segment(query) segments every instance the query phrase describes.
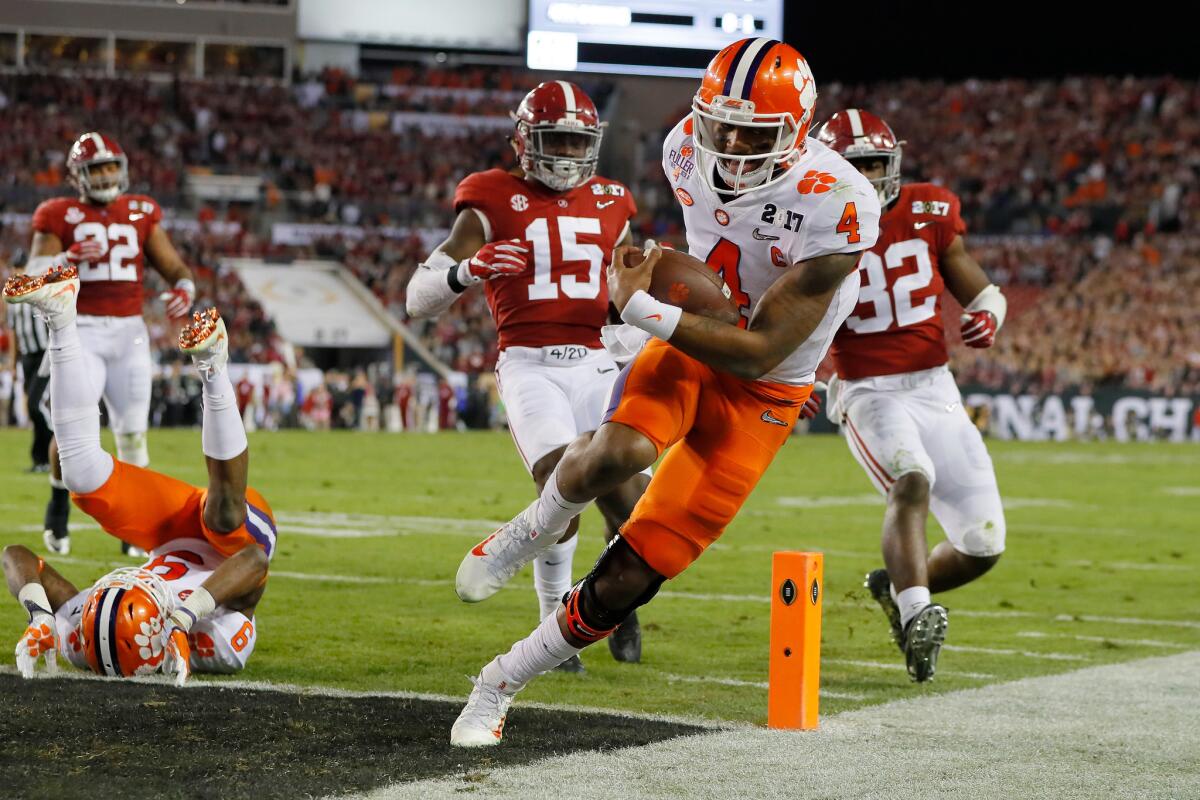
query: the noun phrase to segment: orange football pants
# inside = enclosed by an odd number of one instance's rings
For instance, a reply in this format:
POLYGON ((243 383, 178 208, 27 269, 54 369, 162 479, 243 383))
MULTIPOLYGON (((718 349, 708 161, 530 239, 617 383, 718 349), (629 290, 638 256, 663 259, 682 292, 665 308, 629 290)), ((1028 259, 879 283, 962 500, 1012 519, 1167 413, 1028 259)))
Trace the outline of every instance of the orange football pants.
POLYGON ((671 448, 655 472, 647 490, 622 528, 623 539, 655 570, 669 579, 679 574, 722 534, 788 437, 813 386, 798 386, 740 379, 707 366, 659 340, 653 340, 625 367, 614 388, 605 422, 617 422, 644 434, 661 451, 671 448))
POLYGON ((72 494, 76 506, 96 520, 105 531, 148 552, 174 539, 193 538, 206 540, 224 556, 231 556, 249 545, 259 545, 272 557, 275 544, 275 523, 272 512, 260 494, 252 488, 247 488, 246 499, 250 512, 257 512, 237 529, 226 533, 211 530, 204 524, 203 511, 207 491, 166 475, 119 461, 114 458, 114 472, 101 487, 87 494, 72 494))

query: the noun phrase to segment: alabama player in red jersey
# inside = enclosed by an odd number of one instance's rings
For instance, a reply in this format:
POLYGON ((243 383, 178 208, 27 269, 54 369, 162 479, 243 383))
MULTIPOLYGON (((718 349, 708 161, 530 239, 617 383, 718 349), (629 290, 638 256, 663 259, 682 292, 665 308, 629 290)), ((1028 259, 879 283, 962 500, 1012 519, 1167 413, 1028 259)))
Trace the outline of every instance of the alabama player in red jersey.
POLYGON ((101 674, 125 677, 162 670, 182 684, 191 670, 222 672, 240 671, 255 647, 254 611, 263 594, 277 536, 272 512, 260 494, 247 486, 248 460, 247 440, 227 370, 227 335, 216 309, 196 314, 180 335, 180 349, 192 356, 203 386, 202 448, 207 460, 208 486, 203 490, 170 477, 114 459, 101 448, 99 413, 76 312, 80 284, 74 267, 53 267, 41 277, 17 276, 9 280, 3 292, 6 303, 29 303, 46 318, 50 333, 51 409, 59 442, 63 477, 75 503, 111 534, 150 553, 151 559, 141 567, 118 570, 81 592, 28 549, 15 544, 4 548, 3 567, 9 588, 30 614, 29 624, 16 649, 18 668, 29 677, 42 656, 53 669, 56 650, 73 663, 101 674))
MULTIPOLYGON (((34 232, 26 273, 36 276, 55 265, 76 267, 80 279, 79 322, 86 360, 97 401, 104 399, 120 460, 145 468, 150 462, 146 440, 151 396, 152 367, 149 337, 142 315, 145 257, 172 288, 162 295, 168 316, 176 320, 187 316, 196 293, 192 275, 161 226, 162 210, 148 195, 124 194, 129 184, 127 156, 114 139, 97 132, 82 133, 69 150, 65 166, 78 195, 44 201, 34 212, 32 225, 34 232)), ((61 555, 69 552, 68 522, 69 502, 57 465, 58 457, 52 457, 51 499, 47 507, 44 540, 48 548, 61 555)), ((131 550, 123 543, 123 553, 131 550)))
POLYGON ((851 451, 887 503, 881 542, 885 567, 868 574, 866 585, 887 615, 895 641, 904 653, 909 674, 915 682, 932 679, 949 622, 945 607, 931 602, 931 594, 959 587, 986 573, 998 560, 1005 547, 1005 520, 993 467, 979 431, 968 418, 949 368, 940 298, 945 288, 962 304, 961 333, 968 347, 989 348, 1005 318, 1006 300, 966 249, 959 200, 952 192, 933 184, 900 183, 901 144, 885 121, 865 110, 849 109, 833 114, 816 137, 849 160, 876 186, 884 209, 879 239, 860 259, 861 288, 857 307, 836 336, 832 350, 838 381, 832 385, 827 411, 842 427, 851 451), (930 509, 945 531, 948 540, 927 551, 925 528, 930 509))
MULTIPOLYGON (((455 205, 458 214, 450 235, 418 269, 407 289, 407 310, 412 318, 438 315, 471 286, 482 283, 498 332, 501 354, 495 373, 515 445, 539 492, 571 440, 599 426, 619 368, 601 344, 601 330, 608 318, 609 296, 604 274, 615 246, 631 244, 630 221, 637 211, 632 195, 622 183, 595 175, 603 132, 594 103, 581 88, 567 81, 548 81, 529 91, 513 115, 516 129, 511 140, 520 166, 509 171, 494 169, 469 175, 457 187, 455 205)), ((484 599, 470 588, 480 581, 498 588, 529 560, 489 538, 472 549, 456 580, 459 596, 468 603, 484 599)), ((555 612, 569 588, 578 521, 574 518, 560 539, 534 562, 534 577, 542 618, 555 612)), ((596 500, 611 537, 625 520, 648 481, 644 475, 633 475, 596 500)), ((632 616, 609 644, 615 659, 634 662, 640 659, 640 629, 632 616)), ((583 669, 575 656, 561 666, 571 672, 583 669)))
MULTIPOLYGON (((662 251, 654 247, 633 267, 624 258, 632 248, 619 249, 609 269, 610 294, 624 321, 654 336, 623 369, 601 427, 573 442, 547 481, 541 497, 495 533, 495 540, 533 555, 591 500, 663 456, 644 496, 592 569, 533 633, 484 666, 451 732, 451 745, 473 747, 499 743, 509 705, 519 689, 561 660, 610 635, 633 610, 650 601, 665 581, 678 576, 722 535, 790 435, 811 392, 817 368, 842 321, 852 312, 858 293, 857 260, 876 241, 880 204, 871 184, 837 153, 807 136, 816 99, 816 83, 804 57, 789 45, 763 37, 737 41, 715 55, 693 100, 692 113, 676 125, 663 144, 663 170, 681 203, 689 251, 720 271, 741 311, 741 324, 727 324, 657 300, 646 291, 662 251)), ((496 591, 481 581, 478 592, 496 591)))

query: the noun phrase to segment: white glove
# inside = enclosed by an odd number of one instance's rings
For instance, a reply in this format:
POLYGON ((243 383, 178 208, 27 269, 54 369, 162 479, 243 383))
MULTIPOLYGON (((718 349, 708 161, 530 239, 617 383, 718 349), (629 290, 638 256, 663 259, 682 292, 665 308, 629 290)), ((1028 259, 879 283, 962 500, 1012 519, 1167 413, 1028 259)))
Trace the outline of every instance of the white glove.
POLYGON ((182 627, 169 617, 164 624, 162 635, 164 653, 162 665, 163 674, 174 677, 175 686, 183 686, 186 682, 190 675, 190 647, 186 633, 182 627))
POLYGON ((57 648, 55 619, 53 615, 42 612, 35 612, 26 630, 16 647, 16 665, 23 678, 33 678, 39 657, 45 655, 46 673, 52 675, 58 673, 56 656, 57 648))
POLYGON ((838 396, 840 387, 840 383, 836 375, 831 375, 828 381, 826 390, 825 411, 827 419, 835 425, 840 426, 843 418, 838 396))
POLYGON ((600 337, 602 345, 614 360, 623 365, 635 356, 652 336, 650 333, 628 324, 602 326, 600 337))

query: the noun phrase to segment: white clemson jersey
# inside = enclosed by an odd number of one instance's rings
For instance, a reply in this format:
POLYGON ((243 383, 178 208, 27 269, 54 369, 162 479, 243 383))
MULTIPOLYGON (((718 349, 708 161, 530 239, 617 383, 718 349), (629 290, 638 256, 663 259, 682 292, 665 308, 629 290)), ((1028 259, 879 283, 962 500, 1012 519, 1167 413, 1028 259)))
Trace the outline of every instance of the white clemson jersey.
MULTIPOLYGON (((190 665, 194 672, 229 673, 240 671, 245 665, 256 644, 256 628, 254 620, 237 611, 218 606, 213 612, 193 625, 188 636, 191 647, 190 665)), ((150 558, 142 567, 160 577, 177 602, 184 599, 205 581, 225 558, 203 539, 180 538, 167 541, 149 554, 150 558)), ((85 670, 89 668, 80 645, 78 630, 84 606, 91 591, 89 586, 60 607, 55 614, 60 649, 75 666, 85 670)))
MULTIPOLYGON (((683 211, 689 253, 707 263, 723 277, 742 313, 743 325, 750 320, 765 292, 795 264, 820 256, 864 251, 874 245, 879 233, 880 205, 875 188, 843 157, 815 139, 807 138, 805 151, 782 180, 734 198, 717 194, 697 171, 690 115, 675 126, 663 144, 663 168, 683 211)), ((797 385, 813 383, 818 368, 843 321, 852 313, 858 299, 859 281, 857 270, 845 279, 822 321, 806 341, 760 380, 797 385)))

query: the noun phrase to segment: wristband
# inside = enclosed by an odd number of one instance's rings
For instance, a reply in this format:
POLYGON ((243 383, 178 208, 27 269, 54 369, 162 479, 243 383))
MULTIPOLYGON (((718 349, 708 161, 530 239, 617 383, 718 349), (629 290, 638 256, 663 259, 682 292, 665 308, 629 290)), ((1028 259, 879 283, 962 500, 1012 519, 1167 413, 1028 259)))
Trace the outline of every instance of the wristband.
POLYGON ((18 600, 27 611, 32 624, 34 615, 38 612, 53 615, 43 584, 30 582, 23 586, 18 592, 18 600))
POLYGON ((197 620, 210 614, 215 608, 215 601, 211 594, 203 587, 199 587, 190 594, 172 613, 170 619, 185 632, 189 631, 192 626, 197 620))
POLYGON ((680 307, 664 303, 652 297, 645 290, 638 290, 631 297, 622 311, 621 318, 625 322, 649 333, 666 342, 674 332, 681 318, 683 311, 680 307))
POLYGON ((455 272, 457 281, 465 288, 480 282, 484 279, 475 275, 470 272, 470 266, 471 258, 466 258, 460 262, 455 272))
POLYGON ((177 290, 181 290, 187 293, 189 297, 194 297, 196 291, 194 282, 190 279, 186 278, 182 278, 175 282, 173 289, 177 290))
POLYGON ((999 288, 995 284, 990 284, 985 288, 965 307, 966 312, 973 313, 979 311, 989 311, 995 318, 997 331, 1001 328, 1005 320, 1007 307, 1007 300, 999 288))

